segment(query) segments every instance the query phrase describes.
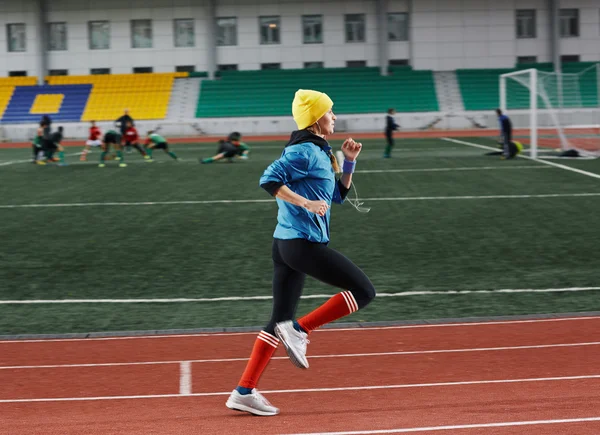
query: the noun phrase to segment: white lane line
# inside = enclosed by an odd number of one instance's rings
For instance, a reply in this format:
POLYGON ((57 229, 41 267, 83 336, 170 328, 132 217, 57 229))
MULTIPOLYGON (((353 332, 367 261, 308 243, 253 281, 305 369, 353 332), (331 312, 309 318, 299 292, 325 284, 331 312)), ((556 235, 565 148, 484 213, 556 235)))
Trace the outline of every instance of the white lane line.
MULTIPOLYGON (((318 388, 295 389, 281 390, 262 390, 261 392, 267 394, 285 394, 314 393, 348 391, 384 390, 401 389, 463 386, 505 384, 572 381, 596 379, 600 379, 600 374, 596 375, 568 376, 554 377, 489 380, 467 381, 407 384, 365 386, 318 388)), ((179 394, 149 395, 111 396, 85 397, 38 398, 18 399, 1 399, 0 403, 23 403, 46 402, 90 401, 136 399, 167 398, 227 396, 231 394, 231 390, 222 392, 214 392, 192 393, 186 397, 179 394)))
MULTIPOLYGON (((577 173, 591 177, 600 179, 600 174, 590 172, 575 168, 541 159, 535 159, 525 155, 519 155, 519 157, 547 165, 555 167, 569 171, 577 173)), ((450 142, 488 150, 497 151, 499 149, 491 147, 470 142, 449 138, 442 138, 442 140, 450 142)))
MULTIPOLYGON (((238 199, 236 200, 200 200, 178 201, 166 201, 124 202, 100 202, 78 203, 58 203, 36 204, 6 204, 0 205, 0 209, 37 208, 83 207, 102 206, 144 206, 167 205, 191 205, 214 204, 238 204, 261 203, 275 204, 275 199, 248 199, 246 200, 238 199)), ((585 192, 583 193, 566 193, 544 194, 521 194, 499 195, 478 195, 444 196, 402 197, 388 197, 360 198, 364 201, 384 201, 388 202, 399 201, 460 200, 479 200, 502 199, 520 199, 543 198, 589 197, 595 197, 600 196, 600 192, 585 192)))
MULTIPOLYGON (((259 295, 255 296, 229 296, 210 298, 143 298, 121 299, 45 299, 23 300, 0 300, 0 305, 75 304, 125 304, 148 303, 195 303, 210 302, 272 300, 272 295, 259 295)), ((458 295, 481 294, 502 294, 525 293, 557 293, 597 291, 600 287, 571 287, 567 288, 525 289, 470 290, 424 291, 411 291, 390 293, 382 292, 378 293, 376 297, 403 297, 437 295, 458 295)), ((332 294, 316 294, 312 295, 303 295, 300 299, 327 299, 331 298, 332 294)))
POLYGON ((363 435, 422 432, 435 431, 459 430, 464 429, 505 427, 528 426, 578 423, 587 422, 595 422, 600 421, 600 417, 585 417, 581 418, 544 420, 518 421, 474 424, 452 425, 441 426, 419 427, 391 429, 374 430, 354 431, 330 432, 306 433, 290 434, 293 435, 363 435))
POLYGON ((180 395, 184 395, 188 396, 191 394, 192 386, 192 370, 190 361, 181 361, 180 364, 180 395))
MULTIPOLYGON (((359 353, 344 354, 310 355, 306 358, 313 359, 325 359, 367 357, 396 356, 438 354, 465 353, 507 351, 539 349, 565 348, 599 346, 600 342, 582 342, 580 343, 564 343, 537 345, 509 346, 476 348, 445 349, 431 350, 399 351, 385 352, 359 353)), ((83 368, 104 367, 127 366, 161 365, 180 364, 180 372, 183 380, 184 372, 189 378, 191 375, 191 363, 214 363, 247 361, 250 358, 244 357, 238 358, 229 358, 203 359, 182 361, 176 360, 132 362, 98 363, 62 364, 14 366, 0 366, 0 370, 23 370, 38 369, 69 368, 83 368)), ((272 357, 271 360, 288 360, 287 356, 272 357)))

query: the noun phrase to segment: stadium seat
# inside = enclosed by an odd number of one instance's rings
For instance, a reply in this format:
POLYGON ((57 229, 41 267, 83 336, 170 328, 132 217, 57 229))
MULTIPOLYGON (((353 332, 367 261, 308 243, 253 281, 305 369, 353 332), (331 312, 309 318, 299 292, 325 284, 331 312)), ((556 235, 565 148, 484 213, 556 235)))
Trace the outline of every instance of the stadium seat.
POLYGON ((2 119, 5 111, 13 95, 16 86, 32 86, 36 85, 37 81, 37 77, 2 77, 0 80, 0 119, 2 119))
POLYGON ((115 120, 123 114, 124 109, 129 109, 130 115, 135 119, 164 119, 166 116, 174 79, 180 77, 187 77, 189 73, 155 73, 151 74, 129 74, 107 75, 77 76, 56 76, 48 77, 49 83, 57 85, 62 84, 92 84, 92 90, 80 121, 103 120, 115 120))
POLYGON ((2 118, 3 122, 13 123, 24 122, 38 122, 45 113, 56 121, 79 121, 91 91, 91 85, 87 84, 77 85, 55 85, 33 86, 16 86, 2 118))
POLYGON ((286 116, 291 114, 291 101, 296 90, 300 88, 316 89, 327 93, 334 101, 334 111, 339 114, 356 113, 381 113, 394 106, 398 112, 417 112, 438 111, 438 105, 432 71, 415 71, 408 67, 391 67, 389 76, 381 76, 378 68, 366 67, 363 68, 341 68, 286 70, 224 71, 220 73, 220 79, 203 81, 196 114, 198 118, 209 117, 257 116, 286 116))
MULTIPOLYGON (((464 104, 466 110, 493 110, 499 106, 499 76, 502 74, 531 68, 535 68, 541 71, 553 72, 552 64, 544 63, 542 64, 535 64, 519 65, 515 68, 509 69, 460 69, 456 71, 458 81, 464 104)), ((579 82, 580 86, 581 103, 583 107, 597 107, 597 79, 595 70, 588 74, 583 74, 579 82)), ((513 81, 508 81, 507 85, 511 98, 511 108, 528 108, 529 104, 527 92, 513 92, 521 86, 513 81)), ((564 63, 562 67, 563 73, 579 73, 592 66, 594 62, 574 62, 572 63, 564 63)))

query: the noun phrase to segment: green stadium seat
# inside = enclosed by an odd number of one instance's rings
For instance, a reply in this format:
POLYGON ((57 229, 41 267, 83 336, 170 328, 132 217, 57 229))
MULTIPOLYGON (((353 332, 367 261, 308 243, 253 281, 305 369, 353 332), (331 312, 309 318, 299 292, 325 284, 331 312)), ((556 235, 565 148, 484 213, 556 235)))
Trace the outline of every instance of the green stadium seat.
POLYGON ((398 112, 422 112, 439 110, 432 71, 414 71, 409 67, 390 67, 390 76, 381 76, 378 68, 366 67, 362 68, 341 68, 284 70, 220 71, 218 80, 203 80, 196 114, 198 118, 211 117, 271 116, 291 116, 291 104, 295 91, 300 88, 320 90, 327 93, 334 101, 334 111, 338 114, 365 113, 381 113, 394 106, 398 112))

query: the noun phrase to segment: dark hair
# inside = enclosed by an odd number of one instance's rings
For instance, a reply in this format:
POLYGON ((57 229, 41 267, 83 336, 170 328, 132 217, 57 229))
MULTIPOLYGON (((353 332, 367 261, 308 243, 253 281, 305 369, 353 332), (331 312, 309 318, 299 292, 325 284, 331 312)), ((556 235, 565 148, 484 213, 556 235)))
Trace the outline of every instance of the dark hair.
POLYGON ((228 140, 233 141, 239 141, 241 138, 241 134, 238 132, 233 132, 229 134, 228 139, 228 140))
POLYGON ((387 109, 388 114, 390 114, 394 112, 396 110, 393 108, 388 108, 388 111, 387 109))
POLYGON ((498 109, 497 107, 496 112, 498 115, 502 115, 502 111, 499 107, 498 109))
POLYGON ((63 132, 63 126, 59 126, 58 129, 59 132, 63 132))

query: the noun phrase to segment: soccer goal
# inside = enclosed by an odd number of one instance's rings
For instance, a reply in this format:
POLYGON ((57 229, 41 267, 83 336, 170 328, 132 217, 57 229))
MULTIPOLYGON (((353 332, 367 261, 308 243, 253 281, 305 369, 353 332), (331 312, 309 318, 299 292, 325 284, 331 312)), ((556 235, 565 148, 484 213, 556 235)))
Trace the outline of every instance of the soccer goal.
POLYGON ((589 66, 577 73, 562 73, 541 71, 537 69, 528 69, 500 75, 500 107, 513 121, 513 138, 530 147, 530 154, 532 158, 544 157, 548 151, 560 150, 560 156, 600 156, 600 63, 589 66))

